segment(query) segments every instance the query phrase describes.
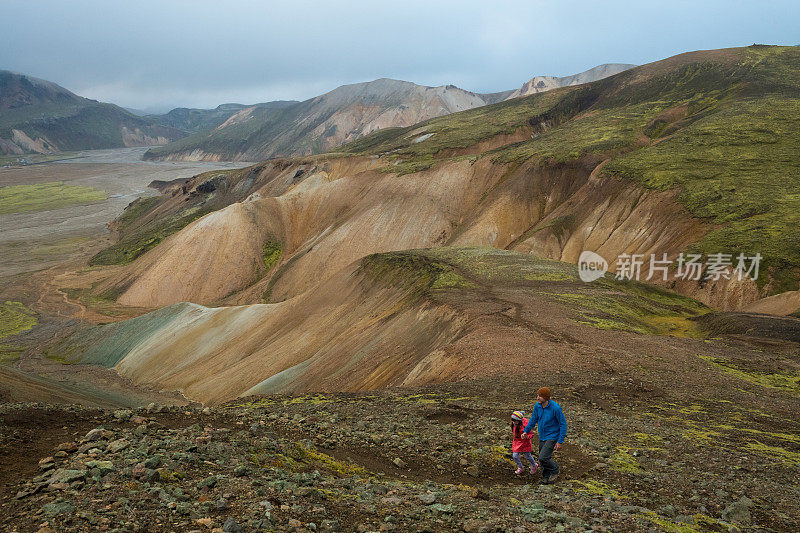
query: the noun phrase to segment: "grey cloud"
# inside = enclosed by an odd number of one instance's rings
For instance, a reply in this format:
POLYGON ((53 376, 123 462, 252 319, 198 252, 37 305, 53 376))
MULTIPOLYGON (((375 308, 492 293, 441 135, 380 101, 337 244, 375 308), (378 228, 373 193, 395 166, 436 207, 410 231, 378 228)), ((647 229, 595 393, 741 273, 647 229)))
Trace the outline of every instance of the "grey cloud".
POLYGON ((304 99, 346 83, 389 77, 433 85, 452 83, 470 90, 486 92, 515 88, 536 74, 568 75, 605 62, 645 63, 687 50, 747 45, 756 42, 795 44, 800 7, 796 2, 671 2, 667 3, 518 1, 496 2, 455 1, 255 2, 98 2, 22 2, 14 0, 4 3, 5 26, 0 44, 0 66, 54 81, 80 94, 132 107, 211 106, 230 101, 249 103, 278 99, 304 99))

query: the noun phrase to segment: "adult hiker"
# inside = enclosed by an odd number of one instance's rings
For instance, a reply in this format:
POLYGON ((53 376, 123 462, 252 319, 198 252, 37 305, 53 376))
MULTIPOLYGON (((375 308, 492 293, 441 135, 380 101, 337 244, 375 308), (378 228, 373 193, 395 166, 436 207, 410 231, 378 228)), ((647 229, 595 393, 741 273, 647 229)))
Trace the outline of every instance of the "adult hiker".
POLYGON ((553 452, 562 448, 567 432, 567 426, 564 414, 559 404, 552 400, 550 389, 542 386, 537 392, 537 401, 527 425, 525 426, 522 438, 526 438, 538 422, 539 446, 539 463, 542 469, 542 483, 548 484, 552 483, 557 479, 559 472, 559 465, 552 458, 553 452))

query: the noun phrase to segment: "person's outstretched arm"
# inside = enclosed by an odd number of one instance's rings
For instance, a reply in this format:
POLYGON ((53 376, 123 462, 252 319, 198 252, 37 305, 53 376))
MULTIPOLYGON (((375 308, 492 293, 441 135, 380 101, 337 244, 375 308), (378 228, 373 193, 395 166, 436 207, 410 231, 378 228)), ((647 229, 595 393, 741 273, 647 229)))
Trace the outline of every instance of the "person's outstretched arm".
POLYGON ((538 421, 538 414, 535 407, 534 406, 533 412, 530 418, 528 423, 525 427, 523 433, 524 435, 530 434, 531 431, 538 421))

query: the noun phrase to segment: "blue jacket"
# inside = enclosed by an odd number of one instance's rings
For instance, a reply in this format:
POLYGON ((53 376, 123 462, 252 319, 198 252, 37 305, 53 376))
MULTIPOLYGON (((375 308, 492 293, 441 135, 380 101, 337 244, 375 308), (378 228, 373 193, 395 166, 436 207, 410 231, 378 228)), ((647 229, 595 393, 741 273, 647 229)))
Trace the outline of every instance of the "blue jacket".
POLYGON ((530 433, 535 424, 538 422, 539 441, 552 440, 557 440, 558 443, 563 443, 567 433, 567 426, 564 414, 559 404, 550 399, 547 407, 543 408, 538 402, 536 403, 528 423, 524 429, 524 433, 530 433))

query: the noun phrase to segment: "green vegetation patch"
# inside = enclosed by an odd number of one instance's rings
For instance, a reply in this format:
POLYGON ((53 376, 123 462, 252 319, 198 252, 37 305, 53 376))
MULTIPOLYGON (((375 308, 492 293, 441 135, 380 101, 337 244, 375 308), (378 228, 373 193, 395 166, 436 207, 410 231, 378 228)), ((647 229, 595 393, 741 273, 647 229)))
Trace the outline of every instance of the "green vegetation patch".
POLYGON ((568 292, 551 292, 551 297, 572 307, 579 313, 581 322, 600 329, 609 329, 648 334, 667 335, 687 337, 702 337, 701 330, 689 319, 708 311, 707 307, 697 301, 658 287, 634 281, 622 281, 611 278, 602 278, 590 284, 576 285, 568 292))
POLYGON ((18 360, 25 349, 24 347, 16 345, 0 344, 0 364, 7 364, 12 363, 18 360))
POLYGON ((37 318, 34 312, 20 302, 12 301, 6 301, 0 304, 0 339, 21 333, 34 327, 37 323, 37 318))
POLYGON ((115 222, 119 230, 123 231, 133 224, 140 218, 165 200, 164 196, 139 197, 129 204, 115 222))
POLYGON ((265 266, 265 271, 269 272, 273 266, 279 262, 282 255, 282 246, 280 242, 269 240, 263 244, 263 255, 265 266))
POLYGON ((61 181, 44 183, 8 186, 0 188, 0 214, 6 214, 24 212, 52 210, 73 205, 90 204, 100 202, 106 199, 106 193, 93 188, 73 185, 68 185, 61 181))
POLYGON ((694 519, 694 524, 681 523, 677 523, 658 515, 654 511, 649 511, 643 513, 639 516, 660 527, 662 531, 672 533, 698 533, 706 531, 729 531, 731 525, 725 522, 703 514, 696 514, 691 517, 694 519))
POLYGON ((789 450, 780 446, 771 446, 758 441, 750 441, 745 444, 745 449, 753 453, 773 458, 784 464, 795 466, 800 466, 800 452, 789 450))
POLYGON ((635 456, 631 452, 630 448, 626 447, 619 447, 614 455, 610 459, 611 468, 618 471, 637 474, 645 471, 639 464, 635 456))
POLYGON ((626 499, 629 497, 622 494, 602 481, 590 478, 583 480, 575 480, 573 483, 577 492, 583 492, 599 496, 602 496, 619 500, 620 499, 626 499))
MULTIPOLYGON (((623 176, 649 188, 658 190, 681 189, 679 199, 693 215, 723 226, 708 234, 692 247, 692 251, 705 254, 720 252, 750 256, 758 252, 763 256, 762 267, 776 270, 774 277, 780 282, 775 292, 797 289, 796 271, 800 266, 800 159, 797 155, 800 151, 800 99, 771 95, 737 102, 735 106, 725 107, 687 127, 664 141, 629 153, 613 160, 603 169, 603 173, 623 176)), ((760 275, 758 280, 762 286, 767 281, 767 275, 760 275)))
POLYGON ((375 279, 383 281, 409 289, 418 294, 428 294, 436 290, 478 288, 477 284, 464 278, 452 264, 434 259, 426 255, 425 251, 403 251, 375 254, 368 256, 362 260, 360 270, 367 273, 375 279))
POLYGON ((530 125, 533 117, 543 117, 560 103, 565 93, 570 93, 573 89, 561 89, 523 98, 498 103, 440 117, 405 128, 393 128, 381 131, 357 140, 338 149, 337 152, 349 154, 372 154, 387 153, 397 158, 421 161, 431 159, 445 150, 471 147, 479 142, 501 134, 513 134, 521 127, 530 125), (423 135, 434 134, 420 142, 415 142, 423 135))
POLYGON ((796 395, 800 395, 800 373, 787 371, 771 372, 754 370, 736 362, 728 359, 699 355, 699 357, 705 360, 721 371, 753 384, 770 388, 786 391, 796 395))
POLYGON ((610 278, 602 278, 590 284, 580 281, 575 265, 515 252, 490 248, 469 247, 461 248, 443 247, 429 249, 375 254, 363 259, 361 268, 375 278, 409 289, 417 293, 431 295, 437 291, 450 289, 471 290, 496 284, 528 286, 544 297, 564 304, 576 311, 578 321, 600 329, 613 329, 638 333, 692 337, 703 337, 701 330, 691 318, 707 312, 708 308, 699 302, 659 287, 634 281, 621 281, 610 278))
POLYGON ((129 234, 124 235, 117 243, 101 251, 91 258, 89 265, 123 265, 131 262, 157 245, 165 239, 213 210, 208 208, 193 207, 179 213, 165 216, 142 226, 129 234))

